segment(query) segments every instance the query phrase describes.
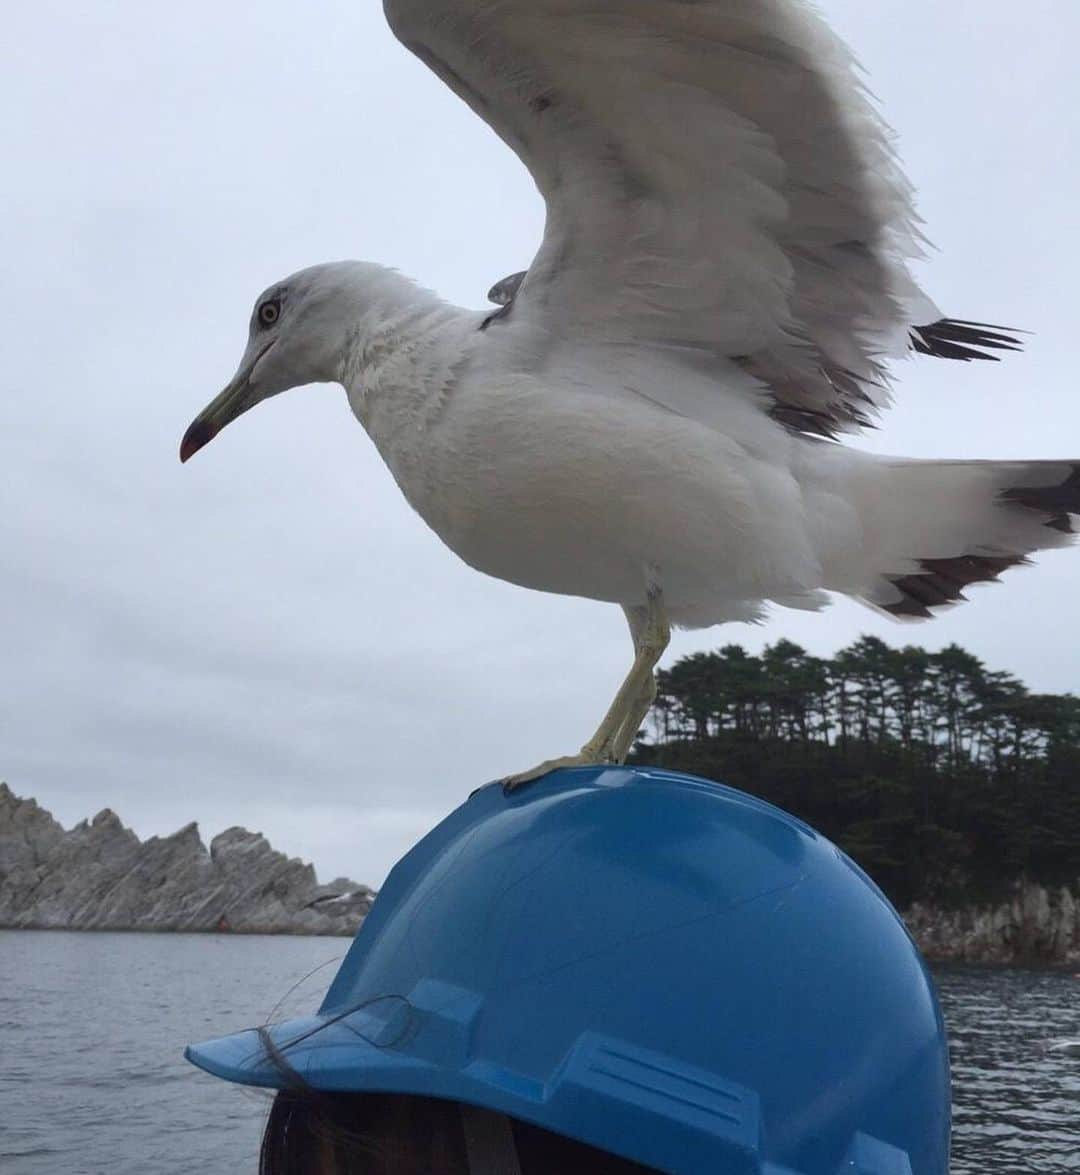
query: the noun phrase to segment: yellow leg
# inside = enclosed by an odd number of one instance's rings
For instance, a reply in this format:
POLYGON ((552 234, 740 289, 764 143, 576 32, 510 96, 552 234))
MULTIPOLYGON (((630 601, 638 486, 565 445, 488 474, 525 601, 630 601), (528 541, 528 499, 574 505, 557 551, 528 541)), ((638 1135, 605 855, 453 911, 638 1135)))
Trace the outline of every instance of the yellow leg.
MULTIPOLYGON (((637 655, 648 654, 659 645, 660 651, 653 660, 653 667, 670 641, 670 629, 665 615, 652 613, 647 608, 624 608, 637 655)), ((613 757, 616 762, 624 762, 633 745, 638 732, 656 697, 657 687, 654 670, 650 670, 641 690, 636 698, 616 736, 613 746, 613 757)))
POLYGON ((645 607, 625 608, 635 648, 634 662, 597 730, 577 754, 545 761, 533 769, 507 777, 503 782, 504 788, 510 790, 561 767, 623 761, 655 694, 654 668, 670 642, 670 627, 663 605, 660 590, 650 590, 645 607))
POLYGON ((613 746, 613 757, 616 762, 623 763, 633 746, 638 733, 654 702, 657 692, 655 673, 651 673, 644 688, 639 695, 619 731, 613 746))

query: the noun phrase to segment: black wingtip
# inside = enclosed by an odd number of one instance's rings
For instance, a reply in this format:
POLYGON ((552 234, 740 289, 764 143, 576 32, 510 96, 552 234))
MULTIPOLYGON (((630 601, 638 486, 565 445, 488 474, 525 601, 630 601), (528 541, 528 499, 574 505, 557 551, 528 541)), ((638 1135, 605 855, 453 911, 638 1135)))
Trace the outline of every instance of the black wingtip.
POLYGON ((1066 534, 1076 533, 1071 518, 1080 514, 1080 463, 1071 463, 1069 476, 1059 484, 1051 486, 1007 488, 1001 495, 1002 499, 1024 507, 1042 512, 1049 516, 1043 525, 1066 534))
POLYGON ((1023 565, 1029 561, 1022 555, 961 555, 961 556, 920 560, 920 570, 906 576, 891 579, 891 584, 901 592, 901 600, 884 606, 884 611, 899 619, 930 619, 933 615, 931 608, 962 602, 966 599, 963 590, 972 584, 996 581, 1001 574, 1012 567, 1023 565))
POLYGON ((1017 336, 1023 333, 1010 328, 947 318, 928 325, 912 328, 909 338, 912 350, 920 354, 968 362, 974 360, 999 361, 1000 356, 987 352, 998 351, 1019 351, 1023 349, 1023 341, 1017 336))

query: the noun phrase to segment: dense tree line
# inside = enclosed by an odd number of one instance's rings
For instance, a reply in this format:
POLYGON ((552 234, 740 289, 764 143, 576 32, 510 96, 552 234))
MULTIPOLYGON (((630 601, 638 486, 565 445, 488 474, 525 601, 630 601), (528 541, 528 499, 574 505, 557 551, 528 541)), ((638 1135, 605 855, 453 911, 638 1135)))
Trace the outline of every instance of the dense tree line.
POLYGON ((920 898, 954 903, 997 898, 1020 875, 1051 885, 1080 879, 1080 698, 1030 693, 1016 677, 987 669, 979 659, 955 645, 934 654, 914 645, 897 650, 866 636, 830 659, 819 658, 783 639, 754 657, 737 644, 684 658, 658 675, 658 693, 635 758, 703 775, 759 795, 804 818, 847 850, 901 906, 920 898))

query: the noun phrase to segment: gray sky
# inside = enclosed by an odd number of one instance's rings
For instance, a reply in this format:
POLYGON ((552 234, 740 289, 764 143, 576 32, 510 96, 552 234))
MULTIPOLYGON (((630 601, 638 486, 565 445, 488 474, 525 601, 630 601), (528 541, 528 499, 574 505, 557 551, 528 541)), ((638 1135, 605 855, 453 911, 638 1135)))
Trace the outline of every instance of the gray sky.
MULTIPOLYGON (((312 386, 275 399, 235 424, 185 468, 175 456, 183 428, 235 370, 253 297, 268 283, 306 264, 351 256, 392 264, 457 303, 478 306, 492 281, 528 264, 542 228, 542 206, 526 172, 499 140, 389 35, 376 2, 148 5, 119 0, 86 6, 44 2, 7 12, 0 86, 0 158, 4 158, 0 498, 0 776, 69 823, 110 805, 141 835, 169 832, 197 818, 207 838, 234 822, 264 831, 278 848, 313 860, 324 880, 342 872, 375 884, 406 847, 481 782, 582 744, 628 665, 629 645, 617 607, 527 592, 468 570, 410 512, 337 388, 312 386)), ((1080 8, 1073 0, 828 0, 823 9, 855 48, 894 127, 937 253, 921 276, 947 314, 1036 330, 1029 352, 998 366, 911 362, 900 371, 896 406, 864 447, 919 456, 1079 457, 1075 308, 1080 8)), ((955 641, 1042 691, 1080 688, 1075 598, 1080 552, 1055 552, 929 625, 901 627, 847 601, 816 617, 776 610, 769 624, 678 635, 665 661, 734 640, 755 649, 784 635, 826 655, 864 633, 936 647, 955 641)))

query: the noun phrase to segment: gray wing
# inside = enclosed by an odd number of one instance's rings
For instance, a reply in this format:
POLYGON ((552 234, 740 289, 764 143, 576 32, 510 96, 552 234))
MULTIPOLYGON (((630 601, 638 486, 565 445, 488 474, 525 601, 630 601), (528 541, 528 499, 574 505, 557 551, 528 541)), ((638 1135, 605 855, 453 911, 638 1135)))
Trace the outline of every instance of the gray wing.
POLYGON ((514 301, 514 314, 534 319, 552 337, 687 348, 738 362, 773 394, 774 414, 798 428, 827 434, 864 425, 890 399, 884 361, 907 350, 914 325, 945 321, 911 279, 906 263, 921 247, 909 187, 896 165, 890 132, 867 98, 849 52, 805 3, 787 0, 385 0, 385 12, 396 35, 491 125, 528 166, 547 204, 544 240, 519 289, 494 291, 514 301))
MULTIPOLYGON (((989 352, 996 351, 1017 351, 1022 349, 1021 340, 1007 328, 962 320, 940 319, 932 323, 913 327, 909 331, 909 350, 913 353, 960 361, 998 361, 999 357, 989 352)), ((511 306, 528 272, 519 271, 496 282, 487 293, 488 300, 505 310, 511 306)))

